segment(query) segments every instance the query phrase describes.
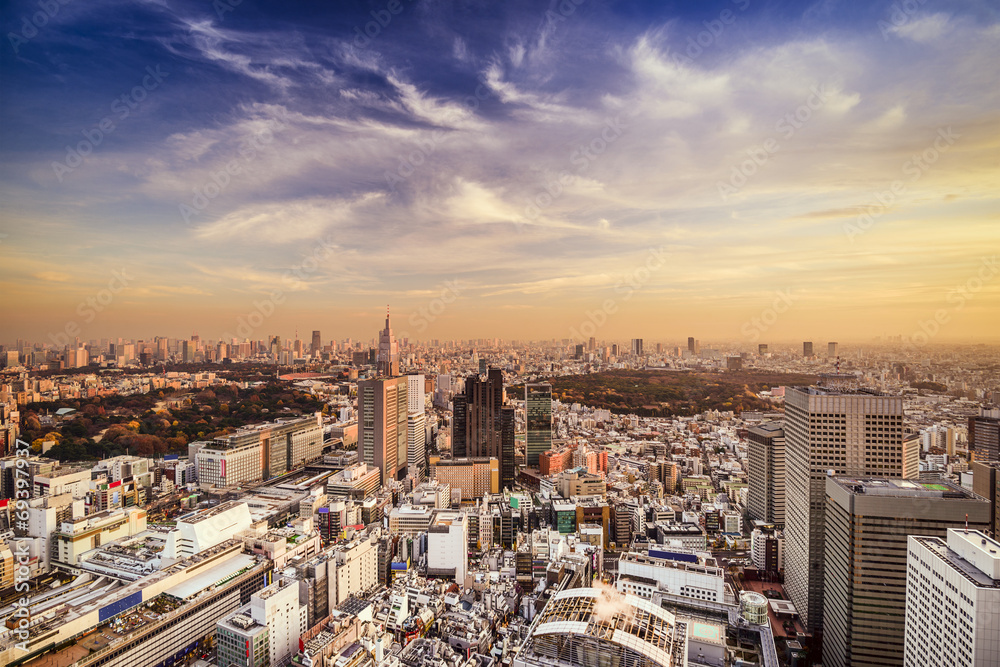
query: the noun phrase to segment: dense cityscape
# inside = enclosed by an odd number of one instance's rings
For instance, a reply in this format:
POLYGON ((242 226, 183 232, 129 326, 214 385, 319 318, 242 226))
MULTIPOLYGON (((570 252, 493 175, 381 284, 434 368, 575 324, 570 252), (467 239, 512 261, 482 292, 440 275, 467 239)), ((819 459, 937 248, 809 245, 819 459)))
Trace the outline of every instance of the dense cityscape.
POLYGON ((6 0, 0 4, 0 546, 0 667, 1000 667, 1000 85, 1000 7, 995 0, 501 0, 6 0))

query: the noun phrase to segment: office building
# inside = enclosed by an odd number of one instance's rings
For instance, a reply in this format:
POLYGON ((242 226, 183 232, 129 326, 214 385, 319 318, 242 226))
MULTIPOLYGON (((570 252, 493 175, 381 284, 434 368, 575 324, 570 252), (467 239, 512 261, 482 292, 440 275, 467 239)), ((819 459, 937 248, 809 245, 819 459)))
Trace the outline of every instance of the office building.
POLYGON ((838 342, 828 342, 828 349, 827 356, 830 358, 836 358, 838 354, 838 342))
POLYGON ((491 457, 487 457, 441 460, 437 457, 431 457, 431 478, 442 484, 448 484, 452 490, 461 490, 461 500, 470 502, 481 499, 486 495, 499 493, 500 473, 498 459, 491 457))
POLYGON ((643 339, 631 339, 631 354, 637 357, 643 355, 643 339))
POLYGON ((696 352, 696 342, 694 337, 688 337, 687 342, 687 349, 693 356, 696 352))
POLYGON ((514 406, 504 406, 501 410, 501 442, 500 465, 500 490, 514 490, 516 477, 515 444, 516 412, 514 406))
POLYGON ((785 435, 782 421, 773 421, 748 429, 748 458, 749 466, 748 511, 751 518, 780 526, 785 524, 785 435))
POLYGON ((349 498, 359 500, 373 496, 381 486, 381 470, 371 464, 360 462, 335 473, 327 482, 327 494, 333 498, 349 498))
POLYGON ((973 476, 973 492, 991 502, 992 510, 989 532, 994 539, 1000 538, 1000 462, 996 461, 973 461, 970 466, 973 476))
POLYGON ((813 342, 803 342, 803 358, 809 358, 813 357, 813 342))
POLYGON ((452 402, 453 407, 451 424, 452 436, 452 452, 454 457, 459 458, 465 458, 468 454, 467 434, 468 424, 468 404, 467 397, 464 392, 454 395, 452 402))
POLYGON ((526 425, 526 466, 538 468, 539 462, 539 454, 552 448, 552 389, 549 383, 534 383, 525 385, 526 425))
POLYGON ((310 349, 310 353, 314 358, 318 356, 322 351, 322 347, 320 331, 316 330, 312 330, 312 335, 310 349))
POLYGON ((969 450, 975 460, 980 461, 995 461, 1000 459, 1000 409, 991 409, 981 408, 979 416, 969 417, 968 432, 969 450))
POLYGON ((503 373, 501 369, 490 367, 485 375, 470 376, 465 380, 466 412, 466 448, 465 457, 494 457, 499 459, 501 452, 501 412, 504 401, 503 373))
POLYGON ((410 412, 407 417, 407 475, 414 477, 418 481, 422 481, 425 476, 426 415, 422 410, 420 412, 410 412))
POLYGON ((423 414, 425 411, 425 378, 423 374, 407 375, 408 407, 408 412, 423 414))
POLYGON ((768 354, 768 344, 758 344, 758 355, 760 356, 764 356, 768 354))
POLYGON ((904 475, 903 421, 903 397, 881 395, 846 384, 838 384, 838 379, 824 378, 825 386, 786 388, 784 431, 786 468, 785 521, 786 544, 785 559, 785 588, 810 633, 823 628, 823 548, 825 536, 826 477, 829 470, 838 475, 900 477, 904 475))
POLYGON ((408 379, 404 377, 383 377, 358 381, 358 447, 363 462, 378 468, 381 473, 381 484, 395 479, 407 464, 407 453, 408 379))
POLYGON ((651 549, 648 553, 625 553, 620 556, 616 586, 619 591, 650 600, 658 593, 681 602, 685 599, 733 604, 734 592, 725 584, 725 569, 708 562, 709 553, 675 552, 651 549))
POLYGON ((893 478, 860 478, 848 477, 826 477, 825 557, 823 637, 823 667, 886 667, 903 665, 907 578, 907 536, 912 535, 945 537, 949 528, 963 526, 968 516, 968 526, 981 530, 989 522, 989 504, 963 488, 946 481, 923 482, 893 478))
POLYGON ((281 580, 253 594, 249 603, 216 624, 216 640, 219 664, 228 666, 257 667, 288 664, 299 649, 299 638, 307 631, 307 608, 299 603, 299 588, 294 580, 281 580))
POLYGON ((908 536, 905 644, 903 664, 907 667, 922 667, 932 665, 947 665, 951 667, 983 667, 1000 665, 1000 543, 977 530, 948 529, 946 537, 908 536))
POLYGON ((385 377, 396 377, 399 373, 399 351, 398 344, 392 332, 390 321, 388 306, 387 310, 384 330, 380 334, 376 360, 377 370, 378 374, 385 377))
POLYGON ((463 588, 468 568, 469 524, 469 516, 461 512, 441 511, 435 514, 427 530, 427 566, 428 576, 445 576, 450 578, 463 588))

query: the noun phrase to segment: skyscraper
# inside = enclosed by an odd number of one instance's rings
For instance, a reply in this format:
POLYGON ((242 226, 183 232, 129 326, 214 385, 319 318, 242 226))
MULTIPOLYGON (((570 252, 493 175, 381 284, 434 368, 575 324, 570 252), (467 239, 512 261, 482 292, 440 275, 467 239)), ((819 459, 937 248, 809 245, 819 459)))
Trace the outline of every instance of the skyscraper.
POLYGON ((813 343, 808 341, 803 343, 803 357, 807 358, 811 358, 813 355, 813 343))
POLYGON ((828 351, 827 356, 831 358, 836 358, 838 350, 838 342, 828 342, 828 351))
POLYGON ((501 410, 501 445, 500 468, 500 489, 514 489, 516 475, 515 454, 515 442, 516 412, 514 406, 504 406, 501 410))
POLYGON ((631 351, 633 356, 643 356, 643 339, 631 339, 631 351))
POLYGON ((991 409, 981 408, 979 416, 969 417, 968 432, 969 450, 977 461, 995 461, 1000 459, 1000 409, 991 409))
POLYGON ((392 333, 390 322, 389 312, 387 306, 387 311, 384 330, 380 334, 376 360, 377 366, 377 372, 381 375, 388 377, 394 377, 399 374, 399 352, 398 345, 392 333))
POLYGON ((552 442, 552 389, 549 383, 534 383, 525 385, 526 399, 526 465, 530 467, 538 467, 540 453, 551 450, 552 442))
POLYGON ((321 337, 319 329, 312 331, 312 337, 310 349, 310 352, 314 357, 320 353, 322 348, 321 337))
POLYGON ((407 390, 408 386, 407 377, 365 379, 358 382, 358 446, 362 461, 381 470, 382 484, 397 477, 407 464, 408 410, 407 390))
POLYGON ((503 372, 498 368, 489 368, 485 376, 472 376, 465 380, 465 391, 467 408, 466 457, 487 457, 500 458, 501 453, 500 433, 501 429, 500 414, 504 399, 503 372))
MULTIPOLYGON (((825 520, 825 560, 823 635, 823 667, 902 667, 907 593, 907 536, 914 535, 945 537, 948 529, 963 526, 967 516, 970 528, 983 529, 989 521, 989 504, 963 488, 944 480, 923 483, 895 478, 826 477, 827 508, 825 520)), ((927 665, 950 665, 954 662, 920 662, 927 665)), ((925 572, 929 584, 940 585, 929 573, 925 572)))
POLYGON ((452 455, 456 458, 465 458, 468 454, 467 434, 468 424, 468 406, 467 397, 464 392, 454 395, 452 402, 453 409, 452 420, 452 455))
POLYGON ((831 470, 840 475, 898 477, 904 476, 903 405, 902 396, 889 396, 844 384, 836 385, 828 378, 829 386, 789 387, 786 391, 784 431, 786 438, 786 502, 785 515, 786 537, 786 589, 808 631, 817 632, 823 629, 823 551, 825 535, 826 473, 831 470))
POLYGON ((425 478, 426 414, 421 410, 420 412, 409 412, 407 419, 407 474, 415 477, 419 482, 425 478))
POLYGON ((767 354, 768 352, 768 344, 765 344, 761 343, 763 344, 758 344, 758 354, 759 356, 763 356, 767 354))
POLYGON ((695 337, 688 337, 687 342, 688 351, 692 354, 695 354, 695 337))
POLYGON ((1000 664, 1000 543, 979 531, 948 529, 946 538, 936 537, 908 536, 906 619, 904 650, 904 666, 921 667, 925 665, 948 665, 952 667, 974 667, 1000 664))
POLYGON ((408 375, 408 411, 412 413, 419 413, 423 414, 425 411, 425 379, 423 374, 416 375, 408 375))
POLYGON ((748 455, 749 467, 748 512, 752 518, 782 526, 785 522, 785 436, 782 421, 773 421, 748 429, 748 455))

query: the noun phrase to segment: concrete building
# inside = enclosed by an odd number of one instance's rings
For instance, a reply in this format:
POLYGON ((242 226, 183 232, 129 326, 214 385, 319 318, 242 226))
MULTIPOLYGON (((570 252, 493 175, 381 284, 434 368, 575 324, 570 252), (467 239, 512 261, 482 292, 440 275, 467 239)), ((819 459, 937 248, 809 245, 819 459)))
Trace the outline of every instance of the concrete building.
POLYGON ((283 580, 268 586, 252 595, 249 603, 216 624, 216 639, 219 665, 254 667, 288 665, 299 648, 299 639, 307 630, 307 608, 299 603, 298 587, 294 581, 283 580))
POLYGON ((748 512, 751 518, 781 526, 785 523, 785 438, 783 422, 773 421, 748 429, 748 457, 749 467, 748 512))
POLYGON ((500 493, 500 472, 499 461, 495 458, 474 458, 443 460, 434 456, 431 460, 431 478, 443 484, 448 484, 451 489, 460 489, 462 493, 461 497, 462 501, 473 501, 481 499, 487 495, 500 493))
POLYGON ((75 571, 81 557, 84 553, 110 541, 136 535, 146 529, 146 511, 138 508, 126 508, 107 511, 63 522, 51 536, 52 552, 56 565, 75 571))
POLYGON ((926 665, 948 665, 952 667, 983 667, 1000 665, 1000 544, 979 530, 949 529, 945 537, 908 536, 906 614, 903 664, 907 667, 922 667, 926 665))
POLYGON ((853 376, 825 378, 823 386, 786 388, 784 432, 786 439, 785 588, 810 633, 823 628, 823 557, 825 533, 826 479, 828 470, 840 475, 902 477, 904 468, 903 433, 903 400, 901 396, 885 396, 852 386, 853 376))
POLYGON ((1000 462, 996 461, 983 462, 979 461, 973 461, 970 466, 973 476, 973 490, 976 494, 989 500, 992 506, 991 526, 988 532, 995 538, 1000 538, 1000 462))
POLYGON ((346 498, 363 499, 373 496, 378 490, 381 484, 381 471, 376 467, 370 464, 362 462, 346 468, 334 474, 327 482, 327 494, 332 498, 346 498))
POLYGON ((378 535, 373 533, 346 545, 337 546, 333 555, 335 567, 331 580, 335 589, 331 596, 336 607, 352 596, 360 595, 378 585, 378 535))
POLYGON ((428 556, 427 569, 430 576, 449 576, 461 587, 463 588, 468 568, 469 519, 463 512, 441 511, 436 513, 428 528, 427 542, 428 556))
POLYGON ((549 451, 552 447, 552 389, 550 384, 546 383, 525 384, 525 400, 527 425, 526 429, 526 466, 537 468, 539 464, 539 455, 545 451, 549 451))
POLYGON ((681 598, 712 602, 733 604, 735 599, 732 591, 727 589, 725 582, 725 572, 723 568, 706 564, 708 553, 678 552, 651 550, 648 554, 636 553, 625 553, 619 558, 616 586, 618 591, 651 600, 657 592, 681 598))
MULTIPOLYGON (((407 417, 407 474, 413 477, 419 482, 425 478, 425 459, 426 431, 426 416, 423 410, 419 412, 410 412, 407 417)), ((412 378, 421 376, 407 376, 412 378)))
POLYGON ((827 506, 825 521, 825 578, 823 656, 823 667, 885 667, 903 664, 905 615, 907 588, 907 535, 945 536, 948 528, 962 526, 968 517, 968 524, 975 529, 985 528, 989 520, 989 504, 963 488, 946 481, 924 482, 894 478, 828 477, 826 481, 827 506))
POLYGON ((380 470, 382 485, 397 478, 399 472, 405 469, 407 462, 408 379, 404 376, 388 378, 383 377, 358 381, 358 445, 361 461, 380 470))
POLYGON ((434 512, 433 508, 424 506, 418 507, 410 505, 405 505, 391 509, 388 516, 390 533, 394 535, 398 534, 402 535, 415 536, 426 531, 431 522, 434 512))
POLYGON ((981 408, 979 416, 969 417, 968 428, 969 450, 976 461, 995 461, 1000 459, 1000 409, 993 409, 981 408))

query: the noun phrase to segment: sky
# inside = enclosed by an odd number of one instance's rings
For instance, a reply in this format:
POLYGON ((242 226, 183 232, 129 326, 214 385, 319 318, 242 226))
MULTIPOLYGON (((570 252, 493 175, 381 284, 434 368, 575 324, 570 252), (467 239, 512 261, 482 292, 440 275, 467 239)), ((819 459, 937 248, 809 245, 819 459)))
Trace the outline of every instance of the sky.
POLYGON ((396 335, 412 338, 621 338, 726 340, 748 346, 777 340, 862 341, 893 334, 938 343, 1000 341, 1000 85, 1000 8, 980 0, 887 2, 724 0, 701 2, 566 0, 561 2, 396 0, 349 2, 17 0, 3 4, 0 115, 0 342, 21 338, 57 344, 67 331, 85 339, 166 335, 262 339, 271 334, 370 339, 390 306, 396 335))

